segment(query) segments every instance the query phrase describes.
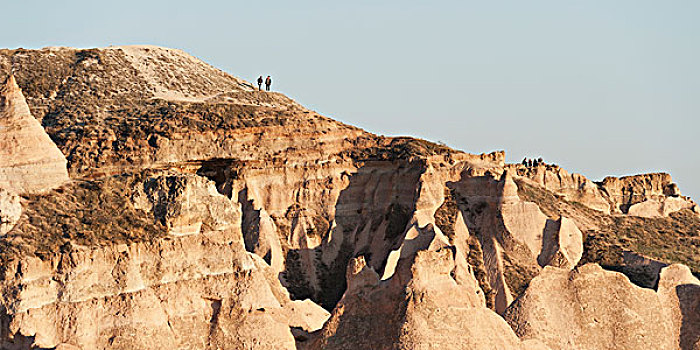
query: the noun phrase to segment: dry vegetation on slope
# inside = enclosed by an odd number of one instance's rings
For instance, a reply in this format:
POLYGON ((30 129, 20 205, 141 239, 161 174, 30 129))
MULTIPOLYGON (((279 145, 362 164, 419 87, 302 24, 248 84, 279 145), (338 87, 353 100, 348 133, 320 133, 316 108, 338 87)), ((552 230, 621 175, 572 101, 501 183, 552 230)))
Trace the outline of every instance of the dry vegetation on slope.
POLYGON ((72 245, 87 246, 105 246, 124 243, 132 243, 152 240, 165 236, 164 228, 141 210, 135 209, 132 200, 134 189, 142 183, 145 174, 133 175, 124 174, 87 181, 75 181, 46 194, 26 195, 23 200, 24 214, 12 233, 10 240, 2 240, 3 248, 0 252, 0 259, 5 262, 23 255, 36 255, 40 257, 47 258, 59 252, 70 251, 72 245))
POLYGON ((575 202, 566 202, 547 191, 519 181, 519 194, 526 200, 537 203, 544 213, 551 218, 557 218, 562 215, 575 218, 581 225, 585 235, 584 254, 580 264, 591 262, 598 263, 605 267, 626 272, 624 267, 625 263, 623 256, 625 251, 631 251, 669 264, 678 263, 688 265, 696 275, 700 274, 700 220, 696 214, 686 209, 673 213, 669 217, 647 218, 623 215, 605 215, 575 202))

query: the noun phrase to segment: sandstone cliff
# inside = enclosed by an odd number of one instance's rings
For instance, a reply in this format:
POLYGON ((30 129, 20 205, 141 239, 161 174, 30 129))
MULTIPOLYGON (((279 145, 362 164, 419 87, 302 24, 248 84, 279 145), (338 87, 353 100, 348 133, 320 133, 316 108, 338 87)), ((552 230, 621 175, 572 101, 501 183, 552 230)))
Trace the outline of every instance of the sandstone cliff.
MULTIPOLYGON (((453 347, 463 349, 561 348, 573 344, 587 350, 601 348, 603 339, 615 341, 619 348, 676 348, 697 342, 697 319, 686 315, 696 309, 696 289, 673 292, 673 286, 691 282, 670 282, 661 269, 673 263, 688 265, 690 273, 700 272, 698 205, 681 194, 667 175, 653 174, 594 182, 551 165, 534 168, 506 164, 504 152, 472 155, 419 139, 381 137, 316 114, 279 93, 265 93, 178 50, 153 47, 112 47, 103 49, 0 50, 0 80, 13 71, 26 108, 6 115, 23 117, 19 134, 40 135, 53 164, 66 164, 61 167, 38 168, 22 181, 57 180, 37 191, 0 190, 0 348, 157 349, 233 349, 340 348, 416 349, 453 347), (619 301, 639 315, 631 318, 618 308, 566 314, 561 303, 586 294, 590 303, 619 301), (540 319, 537 309, 553 314, 552 319, 570 323, 552 326, 540 319), (655 337, 660 347, 646 347, 634 336, 655 337), (567 343, 554 340, 572 328, 580 332, 567 343), (586 319, 605 318, 588 337, 586 319), (626 275, 610 272, 586 263, 595 263, 626 275), (647 323, 654 318, 661 320, 658 327, 647 323), (638 332, 628 326, 643 324, 638 332)), ((18 171, 16 152, 2 154, 6 171, 18 171)))
POLYGON ((62 188, 61 203, 69 215, 68 219, 77 221, 70 229, 75 237, 51 252, 51 242, 33 235, 42 233, 51 235, 68 229, 64 224, 39 226, 27 219, 12 230, 18 240, 22 235, 34 236, 37 249, 33 255, 4 256, 2 287, 4 297, 1 303, 6 327, 3 346, 9 349, 30 347, 52 348, 62 344, 71 344, 86 349, 129 349, 204 348, 210 346, 241 348, 252 345, 264 349, 294 349, 294 340, 289 327, 298 327, 310 331, 319 327, 328 315, 321 307, 291 301, 275 275, 262 259, 245 251, 240 230, 241 213, 237 206, 216 191, 212 182, 197 176, 172 174, 142 178, 106 179, 88 190, 98 197, 94 202, 82 202, 85 188, 77 184, 62 188), (124 221, 102 216, 109 210, 131 216, 124 221))

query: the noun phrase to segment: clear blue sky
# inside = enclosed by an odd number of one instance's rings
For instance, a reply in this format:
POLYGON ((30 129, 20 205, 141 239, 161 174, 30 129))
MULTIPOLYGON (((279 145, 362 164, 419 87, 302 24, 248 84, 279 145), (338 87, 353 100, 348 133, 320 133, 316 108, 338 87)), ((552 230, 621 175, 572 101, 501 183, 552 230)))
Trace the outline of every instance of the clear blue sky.
POLYGON ((597 180, 605 176, 654 171, 669 171, 684 193, 700 200, 700 154, 697 149, 700 133, 700 1, 593 0, 501 1, 140 1, 25 1, 4 2, 0 46, 9 48, 55 46, 95 47, 124 44, 151 44, 181 48, 234 75, 253 81, 260 74, 271 74, 276 82, 273 87, 326 115, 379 134, 418 136, 473 153, 506 149, 509 161, 520 161, 524 156, 539 157, 597 180))

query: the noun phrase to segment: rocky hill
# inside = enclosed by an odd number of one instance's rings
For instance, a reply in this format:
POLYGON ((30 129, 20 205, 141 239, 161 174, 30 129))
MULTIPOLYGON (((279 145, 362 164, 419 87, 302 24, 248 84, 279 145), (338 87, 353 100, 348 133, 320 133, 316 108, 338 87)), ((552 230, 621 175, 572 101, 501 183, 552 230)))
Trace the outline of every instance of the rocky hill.
POLYGON ((528 166, 505 163, 504 152, 473 155, 418 139, 381 137, 317 114, 279 93, 258 91, 251 85, 177 50, 146 46, 87 49, 0 50, 0 197, 0 349, 654 349, 700 349, 700 206, 680 193, 668 174, 645 174, 594 182, 553 165, 528 166))

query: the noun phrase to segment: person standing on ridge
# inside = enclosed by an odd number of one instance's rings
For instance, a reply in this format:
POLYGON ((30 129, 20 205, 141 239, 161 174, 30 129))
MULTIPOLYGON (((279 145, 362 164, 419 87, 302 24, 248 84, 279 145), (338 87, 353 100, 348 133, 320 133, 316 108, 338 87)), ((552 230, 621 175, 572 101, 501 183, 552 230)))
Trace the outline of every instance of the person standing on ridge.
POLYGON ((259 91, 262 91, 262 86, 263 80, 262 76, 259 76, 258 80, 257 78, 258 87, 259 91))
POLYGON ((270 87, 272 83, 272 80, 270 76, 268 75, 266 79, 265 78, 266 91, 270 91, 270 87))

